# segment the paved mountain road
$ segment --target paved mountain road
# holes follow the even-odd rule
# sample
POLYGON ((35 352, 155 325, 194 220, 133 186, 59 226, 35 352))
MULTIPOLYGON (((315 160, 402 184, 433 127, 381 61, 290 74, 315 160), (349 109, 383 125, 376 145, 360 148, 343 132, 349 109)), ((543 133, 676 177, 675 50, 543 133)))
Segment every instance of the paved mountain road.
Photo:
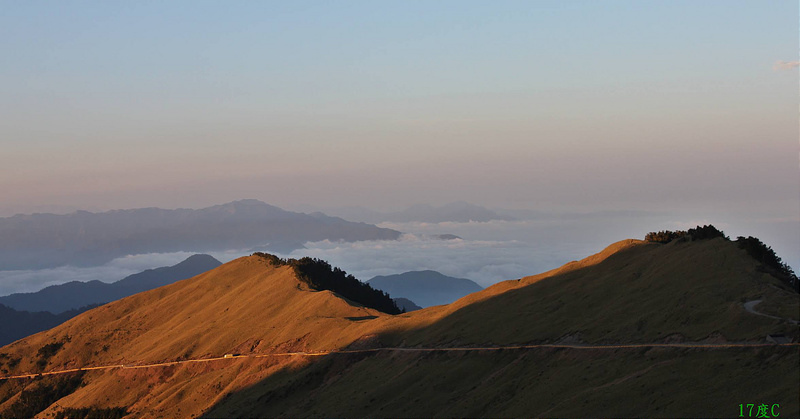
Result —
POLYGON ((777 344, 767 343, 740 343, 718 344, 691 342, 689 343, 665 343, 596 345, 582 344, 544 344, 480 347, 424 348, 392 347, 361 349, 348 349, 324 351, 296 352, 239 355, 183 360, 146 364, 121 364, 75 368, 38 373, 30 373, 0 377, 0 380, 11 379, 28 379, 43 376, 65 374, 86 371, 99 370, 152 368, 193 363, 199 363, 246 358, 261 358, 289 356, 304 356, 309 357, 342 354, 381 352, 450 352, 483 351, 551 349, 595 349, 677 348, 722 349, 736 348, 785 347, 800 347, 800 343, 777 344))
POLYGON ((794 324, 799 324, 800 322, 796 320, 766 314, 755 310, 755 306, 759 304, 763 300, 759 299, 760 300, 755 300, 743 303, 745 310, 753 314, 780 320, 787 321, 794 324))

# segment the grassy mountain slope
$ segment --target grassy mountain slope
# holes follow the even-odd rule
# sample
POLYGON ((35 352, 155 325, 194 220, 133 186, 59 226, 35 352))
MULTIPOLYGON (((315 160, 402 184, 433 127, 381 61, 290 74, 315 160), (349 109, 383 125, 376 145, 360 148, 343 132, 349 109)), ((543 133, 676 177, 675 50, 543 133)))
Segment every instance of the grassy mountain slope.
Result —
MULTIPOLYGON (((737 417, 739 400, 768 400, 782 405, 782 416, 795 417, 800 411, 798 400, 800 368, 797 347, 751 349, 677 349, 673 348, 508 350, 475 352, 391 353, 325 357, 300 370, 284 371, 230 397, 207 412, 204 417, 326 415, 349 417, 391 416, 480 417, 595 417, 599 416, 716 417, 737 417)), ((540 275, 502 283, 466 297, 450 305, 430 308, 389 319, 373 339, 387 345, 438 347, 521 344, 534 342, 617 343, 695 341, 717 343, 732 341, 763 342, 767 333, 784 333, 797 339, 797 325, 745 312, 741 302, 759 297, 767 307, 779 305, 795 319, 800 317, 799 296, 772 277, 759 271, 758 265, 732 243, 719 239, 662 245, 630 240, 617 243, 596 255, 540 275)))
MULTIPOLYGON (((345 346, 361 336, 360 332, 347 333, 348 328, 359 325, 360 319, 376 317, 382 313, 352 304, 329 291, 313 291, 297 278, 290 266, 276 267, 261 258, 254 256, 239 259, 196 277, 120 300, 89 311, 57 327, 2 348, 6 359, 20 359, 13 368, 5 367, 9 372, 55 370, 87 365, 154 363, 160 361, 223 355, 227 353, 280 352, 345 346), (42 365, 37 364, 43 358, 36 354, 48 344, 62 344, 61 348, 42 365)), ((196 372, 214 368, 214 364, 186 367, 112 372, 90 372, 86 374, 86 384, 59 404, 68 406, 105 405, 110 394, 118 398, 110 406, 124 405, 149 415, 182 416, 191 411, 198 413, 211 400, 203 397, 199 403, 175 401, 173 393, 181 388, 194 388, 200 395, 204 391, 193 387, 205 381, 180 382, 179 378, 169 380, 168 388, 153 385, 174 375, 188 377, 196 372)), ((207 383, 212 394, 247 379, 248 375, 234 369, 220 371, 224 379, 207 383)), ((0 405, 0 411, 14 403, 13 398, 0 405)), ((263 365, 257 365, 256 376, 261 377, 263 365)), ((0 385, 0 401, 4 389, 0 385)), ((231 365, 223 362, 219 367, 231 365)))
POLYGON ((796 347, 775 349, 712 351, 671 349, 633 350, 550 350, 464 353, 396 353, 344 358, 325 357, 302 368, 283 369, 257 384, 231 395, 205 413, 204 418, 255 417, 678 417, 737 417, 740 400, 762 400, 780 404, 782 417, 797 417, 798 359, 796 347))
POLYGON ((741 306, 744 301, 763 299, 759 310, 770 311, 774 303, 783 302, 781 306, 795 321, 799 316, 798 296, 773 277, 760 271, 757 264, 733 243, 719 239, 692 242, 675 242, 664 245, 631 240, 616 243, 598 254, 549 272, 515 281, 506 281, 429 313, 427 317, 439 318, 432 326, 418 329, 401 337, 409 344, 456 341, 474 344, 553 341, 563 337, 576 335, 586 342, 651 342, 672 339, 698 340, 719 334, 730 340, 762 340, 767 333, 784 333, 797 335, 797 330, 788 323, 777 324, 768 319, 747 313, 741 306))
MULTIPOLYGON (((799 318, 799 296, 757 268, 758 264, 733 243, 717 239, 659 245, 632 240, 616 243, 599 254, 540 275, 501 283, 449 304, 393 316, 353 304, 331 292, 310 290, 288 266, 278 267, 259 257, 241 258, 202 275, 91 310, 58 327, 0 349, 0 367, 11 372, 50 370, 82 365, 142 363, 236 353, 257 353, 390 346, 447 347, 564 341, 613 343, 686 341, 762 341, 767 333, 784 333, 797 339, 797 325, 746 312, 741 302, 761 298, 760 311, 775 310, 799 318)), ((782 418, 800 415, 797 347, 768 347, 756 349, 643 348, 625 349, 552 349, 463 352, 386 352, 230 360, 135 370, 87 371, 82 378, 84 384, 48 407, 40 416, 56 412, 62 407, 125 407, 136 417, 186 417, 359 416, 590 416, 729 417, 738 415, 738 403, 781 403, 782 418)), ((23 395, 46 381, 12 381, 0 384, 0 413, 20 404, 23 395)))

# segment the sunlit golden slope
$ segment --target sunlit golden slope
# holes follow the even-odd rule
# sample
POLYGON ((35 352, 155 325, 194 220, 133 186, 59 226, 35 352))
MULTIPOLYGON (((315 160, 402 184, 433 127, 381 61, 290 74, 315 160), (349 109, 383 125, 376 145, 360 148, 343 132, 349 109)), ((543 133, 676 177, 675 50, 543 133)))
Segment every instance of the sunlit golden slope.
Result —
MULTIPOLYGON (((760 311, 798 319, 798 297, 771 277, 759 271, 756 263, 731 242, 718 239, 662 245, 631 240, 616 243, 598 254, 539 275, 500 283, 448 305, 392 316, 358 306, 330 292, 309 290, 290 267, 274 267, 258 256, 240 258, 208 273, 94 309, 60 326, 2 348, 6 360, 22 359, 9 373, 40 371, 38 351, 50 343, 63 343, 42 369, 48 371, 80 366, 147 363, 218 356, 228 353, 267 353, 389 346, 443 347, 550 342, 635 343, 689 341, 763 341, 767 333, 783 333, 796 338, 797 327, 787 322, 745 312, 742 302, 761 298, 760 311)), ((787 394, 798 395, 797 370, 798 357, 796 349, 696 350, 545 350, 453 353, 382 353, 224 360, 179 366, 84 372, 84 384, 45 409, 42 418, 65 407, 126 407, 133 417, 189 417, 205 413, 208 417, 307 416, 730 416, 728 410, 692 410, 674 401, 710 400, 726 409, 752 397, 783 401, 786 415, 800 412, 796 400, 785 400, 787 394), (631 395, 649 400, 645 405, 630 407, 631 395)), ((22 393, 63 379, 54 377, 36 381, 11 380, 0 385, 0 413, 18 404, 22 393)))
MULTIPOLYGON (((311 291, 300 281, 289 267, 273 267, 261 258, 252 256, 238 259, 199 276, 111 303, 85 313, 56 328, 14 343, 1 350, 12 358, 18 357, 22 359, 14 371, 42 371, 36 366, 38 350, 48 343, 63 343, 63 347, 50 360, 43 370, 54 370, 93 365, 140 364, 179 359, 219 356, 230 353, 288 351, 342 347, 361 335, 345 332, 362 318, 380 315, 377 311, 354 305, 328 291, 311 291)), ((158 414, 181 416, 190 412, 199 413, 213 398, 190 402, 174 400, 173 391, 157 385, 162 378, 198 370, 181 367, 164 370, 111 373, 89 373, 86 380, 89 384, 62 401, 60 405, 105 405, 110 394, 115 399, 110 405, 133 405, 144 412, 164 408, 158 414), (125 380, 139 380, 141 384, 129 383, 125 380)), ((219 372, 226 378, 212 381, 216 393, 241 378, 234 368, 219 372)), ((196 384, 170 380, 168 387, 174 384, 197 392, 196 384)), ((210 365, 198 367, 202 372, 218 366, 210 365)))

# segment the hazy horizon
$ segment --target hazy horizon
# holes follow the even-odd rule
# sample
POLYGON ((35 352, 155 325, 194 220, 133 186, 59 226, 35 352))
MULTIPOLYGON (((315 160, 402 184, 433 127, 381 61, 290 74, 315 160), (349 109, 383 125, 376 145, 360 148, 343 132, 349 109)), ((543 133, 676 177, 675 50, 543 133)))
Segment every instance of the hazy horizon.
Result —
MULTIPOLYGON (((568 212, 633 211, 659 215, 646 227, 635 217, 611 233, 599 222, 577 254, 642 231, 712 223, 729 233, 759 236, 795 268, 800 268, 800 155, 798 6, 797 2, 706 1, 298 2, 149 2, 43 1, 5 2, 0 21, 0 47, 6 53, 0 67, 0 216, 38 212, 103 211, 126 208, 200 208, 250 197, 289 210, 334 213, 349 206, 391 211, 422 203, 438 205, 461 200, 489 208, 568 212)), ((509 242, 514 229, 499 227, 495 233, 484 229, 467 240, 509 242)), ((335 252, 322 246, 314 252, 336 259, 335 252)), ((551 239, 574 244, 573 232, 551 239)))
MULTIPOLYGON (((305 243, 303 248, 286 253, 270 251, 282 257, 300 258, 306 256, 323 259, 364 281, 378 275, 387 275, 426 269, 434 270, 450 276, 468 278, 486 287, 498 282, 537 274, 586 257, 617 241, 631 238, 642 239, 647 232, 665 229, 683 230, 700 225, 713 224, 734 239, 740 235, 757 237, 773 248, 782 259, 795 269, 800 268, 800 223, 796 220, 747 219, 693 212, 572 212, 557 211, 531 214, 514 220, 496 220, 481 222, 379 222, 378 226, 404 232, 398 240, 374 240, 350 242, 325 240, 305 243), (441 240, 435 236, 455 233, 459 240, 441 240)), ((113 282, 143 270, 176 264, 196 252, 180 252, 127 255, 98 266, 85 267, 67 266, 43 269, 17 270, 0 270, 0 295, 22 292, 35 292, 47 286, 74 281, 92 281, 113 282)), ((247 249, 229 249, 205 252, 224 262, 253 253, 247 249)), ((323 208, 302 208, 307 212, 323 208)), ((338 215, 332 207, 328 215, 338 215)), ((362 221, 351 217, 344 217, 352 221, 362 221)))

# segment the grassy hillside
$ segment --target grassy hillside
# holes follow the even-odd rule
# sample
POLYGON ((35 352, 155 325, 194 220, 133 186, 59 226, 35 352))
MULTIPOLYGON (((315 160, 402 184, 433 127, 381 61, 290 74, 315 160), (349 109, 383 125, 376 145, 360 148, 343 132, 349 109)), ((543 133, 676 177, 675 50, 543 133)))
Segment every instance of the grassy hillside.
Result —
MULTIPOLYGON (((0 358, 16 361, 0 364, 0 369, 10 373, 48 371, 88 365, 138 364, 240 353, 305 350, 346 346, 362 335, 359 331, 346 332, 365 318, 381 315, 378 311, 355 305, 327 291, 314 291, 298 278, 290 266, 276 267, 259 257, 247 257, 236 260, 197 277, 129 297, 87 312, 57 327, 14 343, 0 349, 0 358), (39 356, 41 349, 55 346, 59 347, 46 357, 39 356)), ((84 385, 58 403, 62 406, 85 407, 97 404, 101 407, 131 406, 132 410, 149 415, 181 417, 190 413, 198 414, 224 389, 244 385, 269 373, 269 363, 242 365, 244 369, 253 368, 252 374, 230 367, 230 360, 221 363, 201 366, 113 372, 87 372, 84 378, 84 385), (201 370, 203 378, 194 377, 201 370)), ((13 405, 14 399, 4 399, 20 390, 17 382, 0 384, 0 412, 13 405)), ((293 360, 275 360, 274 364, 284 364, 293 360)))
POLYGON ((712 417, 729 418, 738 416, 738 404, 746 400, 761 400, 782 404, 781 417, 797 417, 798 367, 797 349, 778 349, 713 351, 691 350, 567 350, 511 351, 476 353, 382 354, 344 359, 331 357, 314 362, 302 369, 284 369, 261 382, 229 397, 206 413, 204 418, 253 417, 628 417, 712 417))
POLYGON ((439 318, 435 323, 403 334, 400 338, 410 345, 455 342, 471 344, 554 341, 569 336, 575 336, 586 342, 656 342, 669 340, 699 340, 714 336, 733 341, 763 340, 767 333, 783 333, 797 337, 797 328, 792 324, 746 313, 742 306, 743 301, 762 299, 759 309, 766 312, 780 309, 782 314, 795 320, 800 316, 799 296, 778 280, 759 269, 758 265, 733 243, 720 239, 690 242, 673 242, 665 245, 635 241, 619 242, 597 255, 554 271, 496 285, 429 314, 439 318))
MULTIPOLYGON (((319 416, 368 417, 372 416, 499 417, 637 417, 734 417, 744 400, 765 400, 782 405, 782 417, 797 417, 800 411, 797 395, 800 391, 800 360, 797 347, 752 349, 694 349, 654 348, 583 350, 569 349, 511 350, 458 353, 381 353, 341 359, 341 355, 319 360, 300 370, 285 371, 228 398, 206 413, 205 417, 254 416, 319 416)), ((447 306, 425 309, 399 318, 373 339, 385 345, 444 347, 542 342, 601 343, 674 342, 763 342, 767 333, 784 333, 797 340, 797 325, 745 312, 742 302, 762 298, 761 311, 771 307, 795 320, 800 316, 800 297, 777 279, 761 271, 757 263, 733 243, 720 238, 700 241, 660 244, 631 240, 616 243, 598 254, 544 274, 501 283, 447 306)))
MULTIPOLYGON (((241 258, 202 275, 91 310, 58 327, 0 349, 0 368, 12 373, 53 370, 86 365, 146 363, 238 353, 261 353, 397 346, 435 348, 551 342, 596 343, 707 342, 763 342, 767 333, 782 333, 797 340, 796 324, 746 312, 742 303, 760 298, 759 311, 797 320, 800 316, 800 297, 784 283, 758 268, 760 264, 734 243, 720 238, 662 244, 631 240, 616 243, 600 253, 543 274, 498 284, 449 304, 393 316, 355 304, 330 291, 315 291, 290 266, 277 266, 260 256, 241 258)), ((583 416, 732 417, 740 403, 781 403, 781 417, 798 417, 799 358, 797 346, 735 349, 667 348, 604 349, 551 349, 462 352, 384 352, 226 360, 166 367, 83 372, 82 383, 39 414, 43 417, 65 407, 127 410, 133 417, 330 416, 583 416)), ((0 384, 0 413, 18 409, 25 393, 34 394, 39 380, 10 380, 0 384)))

